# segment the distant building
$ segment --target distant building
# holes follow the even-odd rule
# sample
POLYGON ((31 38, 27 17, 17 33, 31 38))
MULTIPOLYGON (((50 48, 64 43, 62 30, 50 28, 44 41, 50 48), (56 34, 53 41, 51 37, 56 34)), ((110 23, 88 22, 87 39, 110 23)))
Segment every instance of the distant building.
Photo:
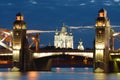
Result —
POLYGON ((68 34, 66 27, 64 23, 60 32, 57 30, 56 30, 54 38, 54 44, 55 48, 72 48, 73 50, 73 36, 71 30, 68 34))
POLYGON ((80 50, 84 50, 84 48, 82 40, 80 40, 79 43, 78 47, 76 47, 80 50))

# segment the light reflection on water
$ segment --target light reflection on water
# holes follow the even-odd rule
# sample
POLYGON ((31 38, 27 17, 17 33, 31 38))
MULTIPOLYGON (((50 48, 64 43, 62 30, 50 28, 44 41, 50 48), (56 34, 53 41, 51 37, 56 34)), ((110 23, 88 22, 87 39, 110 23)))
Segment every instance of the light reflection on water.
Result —
POLYGON ((52 71, 48 72, 44 72, 40 71, 42 72, 32 71, 24 73, 18 72, 10 72, 6 69, 7 70, 3 69, 0 69, 1 73, 0 71, 0 80, 120 80, 120 73, 112 73, 108 74, 100 73, 94 73, 92 72, 92 68, 86 68, 88 67, 84 68, 73 68, 75 67, 67 68, 62 68, 56 67, 58 68, 52 68, 52 71))

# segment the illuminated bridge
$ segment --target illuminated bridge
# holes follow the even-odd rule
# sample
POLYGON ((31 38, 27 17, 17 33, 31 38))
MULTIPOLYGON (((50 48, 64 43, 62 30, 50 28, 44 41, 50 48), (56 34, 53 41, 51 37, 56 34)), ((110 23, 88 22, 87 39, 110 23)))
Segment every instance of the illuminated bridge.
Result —
MULTIPOLYGON (((116 40, 116 36, 120 37, 120 32, 113 32, 115 31, 111 28, 109 19, 107 17, 107 13, 105 9, 101 9, 98 13, 98 16, 96 20, 95 27, 95 39, 93 45, 94 43, 94 49, 92 50, 84 50, 84 51, 73 49, 50 49, 44 50, 39 48, 40 39, 39 37, 41 33, 51 32, 55 32, 54 31, 50 31, 34 30, 27 30, 27 28, 26 24, 24 20, 24 16, 20 13, 19 12, 16 16, 16 19, 13 24, 13 30, 9 30, 1 28, 0 29, 0 64, 6 64, 10 62, 12 63, 12 71, 28 71, 39 70, 46 71, 51 70, 52 57, 53 58, 61 56, 71 56, 71 59, 66 58, 70 61, 69 62, 75 57, 84 57, 83 61, 86 65, 88 59, 90 58, 93 59, 93 71, 98 73, 101 72, 105 73, 112 72, 120 72, 120 50, 115 50, 114 47, 115 46, 114 41, 116 40), (6 58, 4 57, 7 57, 7 59, 6 58), (8 60, 8 62, 6 61, 7 60, 8 60), (33 48, 34 46, 34 50, 33 48), (6 60, 4 60, 5 58, 6 60)), ((119 42, 118 38, 117 41, 119 42)))
POLYGON ((16 16, 16 19, 13 24, 13 30, 9 30, 1 28, 0 29, 0 64, 4 64, 11 63, 13 68, 12 67, 13 71, 17 69, 17 70, 21 71, 38 70, 51 70, 51 62, 52 58, 50 57, 65 56, 78 56, 85 57, 85 59, 89 58, 93 58, 93 51, 84 51, 68 49, 64 49, 56 50, 58 49, 48 50, 43 50, 39 49, 40 38, 39 37, 41 33, 46 33, 53 32, 55 31, 51 31, 33 30, 27 30, 27 27, 25 22, 24 21, 24 16, 20 13, 19 12, 16 16), (35 49, 32 48, 35 47, 35 49))

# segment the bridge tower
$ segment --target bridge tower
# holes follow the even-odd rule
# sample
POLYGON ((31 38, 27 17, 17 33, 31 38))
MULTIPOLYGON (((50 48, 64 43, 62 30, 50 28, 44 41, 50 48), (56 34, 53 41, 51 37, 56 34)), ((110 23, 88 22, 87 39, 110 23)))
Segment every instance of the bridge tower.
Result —
POLYGON ((27 30, 26 23, 24 21, 24 16, 20 13, 19 12, 16 16, 16 19, 14 23, 13 24, 13 67, 14 67, 21 71, 25 71, 27 68, 27 66, 29 62, 28 61, 29 59, 29 55, 27 55, 28 51, 27 52, 28 48, 28 45, 26 37, 26 28, 27 30))
POLYGON ((96 30, 95 41, 95 45, 94 60, 94 70, 93 68, 94 72, 105 72, 105 73, 109 72, 109 68, 108 70, 109 66, 108 68, 109 62, 109 50, 110 44, 109 46, 110 31, 110 22, 108 18, 107 17, 107 11, 104 9, 100 9, 98 13, 98 18, 96 20, 96 25, 95 23, 96 30))

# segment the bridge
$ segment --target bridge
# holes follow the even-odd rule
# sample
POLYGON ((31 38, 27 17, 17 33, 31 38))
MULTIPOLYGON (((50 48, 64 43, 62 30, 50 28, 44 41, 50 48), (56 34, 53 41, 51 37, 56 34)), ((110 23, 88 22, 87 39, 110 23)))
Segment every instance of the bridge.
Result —
MULTIPOLYGON (((34 64, 38 65, 34 68, 36 69, 32 69, 32 70, 36 70, 38 71, 38 70, 42 71, 46 71, 51 70, 52 63, 53 63, 55 64, 53 65, 58 65, 55 67, 60 67, 58 66, 62 65, 62 63, 59 64, 56 63, 56 61, 57 63, 56 59, 61 59, 66 56, 67 56, 67 60, 65 57, 64 61, 69 61, 69 62, 66 63, 67 64, 66 67, 67 66, 71 65, 72 67, 76 65, 75 64, 78 66, 81 66, 82 68, 83 64, 86 66, 90 65, 91 66, 92 66, 93 50, 85 50, 83 51, 75 49, 68 50, 64 49, 52 50, 41 50, 40 48, 40 51, 32 51, 32 58, 34 61, 33 60, 34 64), (48 67, 46 66, 47 68, 44 68, 41 69, 39 64, 43 64, 44 66, 42 67, 45 67, 45 65, 46 64, 44 63, 48 62, 49 59, 50 61, 53 60, 52 62, 51 64, 49 63, 49 67, 48 67), (73 59, 77 57, 81 58, 79 60, 78 59, 79 63, 75 63, 75 60, 73 64, 72 65, 69 60, 69 59, 73 59), (91 64, 86 65, 84 64, 84 60, 87 60, 87 64, 88 63, 88 59, 91 59, 91 64), (37 69, 36 68, 37 66, 39 68, 37 69), (44 61, 47 61, 46 62, 43 62, 44 61), (41 60, 43 59, 43 61, 42 61, 41 60), (79 61, 81 61, 82 59, 82 62, 79 61), (80 63, 82 64, 79 64, 80 63), (54 60, 55 59, 55 61, 54 60)), ((1 65, 3 65, 7 63, 11 65, 8 66, 11 68, 13 63, 12 56, 13 58, 13 54, 12 51, 4 49, 1 49, 0 54, 0 59, 1 59, 0 63, 4 63, 1 65)), ((65 65, 63 65, 63 68, 65 66, 65 65)), ((59 63, 61 61, 58 62, 59 63)), ((65 64, 64 62, 63 64, 64 64, 65 64)))
POLYGON ((3 64, 8 63, 10 62, 12 64, 13 70, 14 68, 20 71, 39 70, 45 70, 43 71, 51 70, 51 58, 59 56, 80 56, 88 58, 92 58, 93 56, 93 51, 88 50, 84 51, 77 50, 73 49, 59 49, 47 50, 43 50, 39 49, 39 44, 40 40, 39 37, 41 33, 53 32, 55 31, 51 31, 33 30, 27 30, 27 28, 26 24, 24 20, 24 16, 20 13, 19 12, 16 16, 16 19, 14 23, 13 24, 13 30, 9 30, 1 28, 0 29, 0 47, 1 45, 0 54, 0 59, 1 57, 0 63, 4 63, 3 64), (8 62, 5 61, 4 58, 5 57, 9 58, 8 59, 8 62), (35 49, 31 49, 34 47, 35 47, 35 49), (3 61, 2 59, 3 57, 3 61), (49 66, 48 64, 49 62, 49 66))
MULTIPOLYGON (((112 72, 120 72, 120 50, 115 50, 114 47, 114 41, 116 36, 120 36, 120 33, 118 32, 113 32, 115 31, 111 28, 109 19, 107 17, 107 12, 105 9, 101 9, 98 13, 98 17, 97 17, 95 25, 95 29, 96 33, 94 43, 94 50, 85 50, 67 49, 59 49, 45 50, 41 50, 39 47, 40 40, 39 37, 41 33, 48 32, 53 32, 55 31, 50 31, 32 30, 27 30, 27 28, 26 24, 24 20, 24 16, 20 13, 17 14, 15 22, 13 24, 13 30, 9 30, 1 28, 0 29, 0 47, 1 45, 0 54, 0 58, 9 57, 9 61, 11 61, 12 65, 12 70, 25 71, 38 70, 36 71, 41 70, 46 71, 51 70, 51 62, 53 57, 62 56, 79 56, 87 58, 92 58, 93 60, 93 71, 96 72, 105 72, 103 73, 112 72), (32 49, 34 45, 35 45, 35 49, 32 49)), ((8 63, 5 61, 0 61, 0 63, 8 63)))

